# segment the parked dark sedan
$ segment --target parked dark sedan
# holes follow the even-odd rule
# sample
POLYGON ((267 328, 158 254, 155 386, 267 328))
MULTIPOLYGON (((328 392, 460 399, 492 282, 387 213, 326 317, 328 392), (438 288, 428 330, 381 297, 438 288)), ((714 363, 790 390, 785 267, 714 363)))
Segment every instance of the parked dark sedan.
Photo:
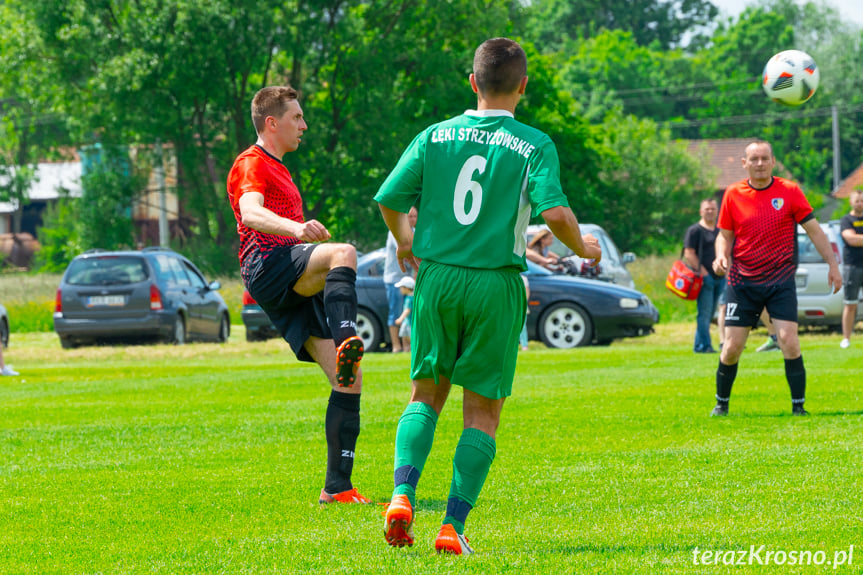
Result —
POLYGON ((267 315, 260 306, 251 296, 247 290, 244 290, 242 297, 242 306, 241 316, 246 332, 246 340, 250 342, 261 341, 281 336, 267 315))
MULTIPOLYGON (((541 341, 552 348, 571 348, 594 343, 604 345, 621 338, 643 336, 653 332, 653 325, 659 321, 659 312, 646 296, 635 290, 602 281, 555 274, 528 261, 528 270, 524 275, 529 279, 530 288, 529 311, 527 325, 529 338, 541 341)), ((358 294, 358 332, 368 349, 374 350, 389 343, 389 333, 385 328, 388 308, 383 280, 384 250, 380 249, 364 255, 358 262, 357 290, 358 294)))
POLYGON ((140 251, 114 251, 92 250, 73 259, 62 277, 57 291, 54 316, 54 327, 64 348, 105 341, 155 339, 174 344, 182 344, 189 340, 226 342, 230 332, 230 320, 227 305, 217 291, 221 286, 217 281, 208 283, 198 269, 184 256, 164 248, 146 248, 140 251))

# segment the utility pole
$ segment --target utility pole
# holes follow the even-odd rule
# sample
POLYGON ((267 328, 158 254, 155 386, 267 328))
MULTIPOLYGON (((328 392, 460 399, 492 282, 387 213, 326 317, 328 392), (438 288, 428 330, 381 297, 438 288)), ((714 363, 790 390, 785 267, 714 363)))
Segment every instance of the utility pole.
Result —
POLYGON ((840 155, 839 125, 838 122, 838 110, 836 105, 832 105, 832 130, 833 152, 833 192, 839 189, 841 184, 840 155))
POLYGON ((162 247, 169 247, 169 228, 167 214, 165 180, 162 145, 160 139, 157 139, 155 148, 156 154, 156 161, 155 172, 157 184, 159 191, 159 201, 160 205, 159 218, 159 245, 162 247))

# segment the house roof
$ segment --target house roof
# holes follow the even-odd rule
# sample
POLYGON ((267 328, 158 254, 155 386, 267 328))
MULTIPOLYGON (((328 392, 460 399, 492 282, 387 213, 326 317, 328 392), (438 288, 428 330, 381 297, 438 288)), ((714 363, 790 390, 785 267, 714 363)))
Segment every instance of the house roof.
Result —
MULTIPOLYGON (((689 153, 694 156, 699 156, 699 150, 704 149, 706 158, 712 167, 717 170, 716 183, 717 188, 724 190, 729 186, 746 178, 748 174, 741 164, 744 152, 747 145, 760 139, 755 137, 746 138, 687 140, 687 148, 689 153)), ((791 178, 790 173, 777 159, 776 170, 782 177, 791 178)))
POLYGON ((836 198, 845 198, 849 197, 852 191, 856 189, 863 189, 863 164, 861 164, 842 182, 838 189, 834 191, 831 195, 836 198))
MULTIPOLYGON (((59 162, 55 163, 37 163, 35 178, 31 185, 29 192, 30 201, 57 200, 60 196, 59 188, 66 189, 71 197, 81 197, 81 162, 59 162)), ((14 202, 0 202, 0 214, 16 212, 18 203, 14 202)))

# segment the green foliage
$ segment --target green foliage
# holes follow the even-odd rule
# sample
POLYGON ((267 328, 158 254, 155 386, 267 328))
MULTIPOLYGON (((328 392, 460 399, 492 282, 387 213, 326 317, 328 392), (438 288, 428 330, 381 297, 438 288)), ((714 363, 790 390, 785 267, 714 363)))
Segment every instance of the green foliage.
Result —
MULTIPOLYGON (((834 9, 809 3, 800 6, 789 0, 775 0, 746 10, 736 22, 721 26, 714 35, 712 46, 702 53, 705 67, 710 70, 710 78, 718 84, 717 89, 705 93, 705 106, 696 111, 703 120, 699 135, 705 138, 738 137, 760 138, 772 142, 778 160, 814 199, 832 190, 832 127, 830 105, 861 101, 859 86, 852 86, 847 71, 859 65, 851 63, 862 55, 859 31, 853 32, 843 24, 834 9), (800 108, 785 108, 768 100, 760 87, 760 75, 767 60, 779 50, 792 47, 809 52, 821 68, 821 85, 810 101, 800 108)), ((844 114, 840 127, 843 173, 847 174, 857 166, 862 158, 859 144, 861 132, 853 118, 862 112, 847 105, 852 117, 844 114)))
MULTIPOLYGON (((265 85, 290 83, 301 90, 301 102, 310 128, 300 149, 284 159, 303 195, 306 217, 322 220, 337 241, 349 241, 365 251, 382 245, 386 229, 371 198, 411 138, 424 127, 476 105, 467 81, 475 46, 490 36, 518 34, 529 55, 530 82, 517 117, 549 133, 559 148, 564 187, 580 220, 602 223, 625 248, 658 251, 676 242, 709 174, 680 158, 670 142, 676 138, 760 137, 772 140, 779 159, 816 202, 832 185, 830 105, 839 106, 842 172, 845 176, 861 162, 863 98, 855 71, 863 59, 863 39, 828 6, 786 0, 763 0, 735 20, 719 22, 709 41, 698 37, 717 12, 707 0, 541 0, 519 3, 506 0, 429 0, 382 3, 354 0, 321 3, 308 0, 120 0, 9 0, 0 4, 4 33, 0 37, 0 165, 25 167, 68 143, 136 146, 144 153, 160 140, 177 160, 177 191, 182 209, 174 248, 199 257, 207 272, 236 273, 237 226, 225 200, 224 183, 234 157, 256 139, 248 114, 252 94, 265 85), (781 109, 765 98, 756 79, 769 55, 791 46, 809 51, 822 68, 822 85, 814 98, 801 109, 781 109), (644 215, 636 226, 620 225, 622 214, 644 215), (672 49, 694 34, 686 49, 672 49)), ((125 209, 144 182, 123 183, 104 173, 89 183, 92 191, 79 208, 82 224, 73 248, 133 244, 125 209)), ((44 260, 59 268, 65 256, 57 237, 44 260)))
POLYGON ((91 170, 82 177, 82 196, 77 210, 80 224, 78 229, 81 245, 84 250, 98 248, 109 250, 122 249, 130 249, 134 248, 132 212, 133 199, 141 188, 141 179, 130 172, 128 158, 123 151, 104 148, 102 152, 103 156, 92 164, 91 170))
POLYGON ((10 329, 13 334, 28 332, 53 332, 53 314, 56 291, 59 285, 60 276, 56 274, 42 273, 26 273, 16 272, 0 274, 0 301, 7 310, 10 322, 10 329))
POLYGON ((63 272, 74 257, 84 251, 80 236, 80 220, 78 212, 79 202, 68 198, 62 198, 58 202, 48 205, 43 216, 43 225, 37 232, 38 238, 41 248, 35 255, 35 266, 41 272, 63 272))
POLYGON ((55 303, 53 299, 49 300, 35 301, 28 301, 12 305, 8 304, 4 304, 10 317, 10 333, 40 332, 53 332, 53 314, 55 303))
POLYGON ((603 201, 602 217, 598 218, 607 228, 617 244, 642 253, 661 253, 679 248, 685 228, 698 218, 698 198, 710 196, 713 190, 712 181, 704 171, 699 160, 690 155, 683 144, 672 142, 668 130, 659 130, 653 122, 628 116, 610 115, 605 122, 606 146, 613 152, 606 158, 602 176, 607 186, 603 201))
POLYGON ((606 31, 622 30, 631 32, 637 43, 642 46, 654 45, 659 49, 666 50, 680 43, 686 33, 699 35, 698 28, 713 20, 718 13, 718 9, 710 2, 705 0, 536 0, 529 3, 529 17, 528 24, 529 34, 536 42, 550 50, 560 50, 568 39, 590 38, 606 31))

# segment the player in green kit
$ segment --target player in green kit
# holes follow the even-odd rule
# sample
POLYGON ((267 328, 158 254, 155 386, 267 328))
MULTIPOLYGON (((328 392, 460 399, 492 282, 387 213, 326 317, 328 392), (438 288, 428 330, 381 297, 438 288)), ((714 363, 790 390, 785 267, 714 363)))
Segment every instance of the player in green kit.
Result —
POLYGON ((477 95, 478 109, 429 127, 414 139, 376 195, 385 221, 398 242, 398 261, 418 266, 412 324, 412 394, 397 427, 394 469, 394 493, 386 514, 385 535, 388 544, 400 547, 414 543, 413 527, 417 485, 434 439, 436 423, 453 384, 462 387, 464 428, 453 456, 453 474, 445 518, 434 545, 439 552, 472 554, 463 532, 467 516, 475 504, 496 453, 495 436, 505 398, 511 394, 520 334, 526 310, 525 290, 519 273, 525 270, 526 230, 532 212, 541 214, 555 235, 581 257, 601 260, 601 249, 593 236, 582 236, 560 184, 558 152, 547 134, 514 120, 514 112, 527 84, 527 59, 519 44, 504 37, 487 40, 476 50, 470 82, 477 95), (419 209, 416 230, 411 229, 406 214, 414 204, 419 209))

